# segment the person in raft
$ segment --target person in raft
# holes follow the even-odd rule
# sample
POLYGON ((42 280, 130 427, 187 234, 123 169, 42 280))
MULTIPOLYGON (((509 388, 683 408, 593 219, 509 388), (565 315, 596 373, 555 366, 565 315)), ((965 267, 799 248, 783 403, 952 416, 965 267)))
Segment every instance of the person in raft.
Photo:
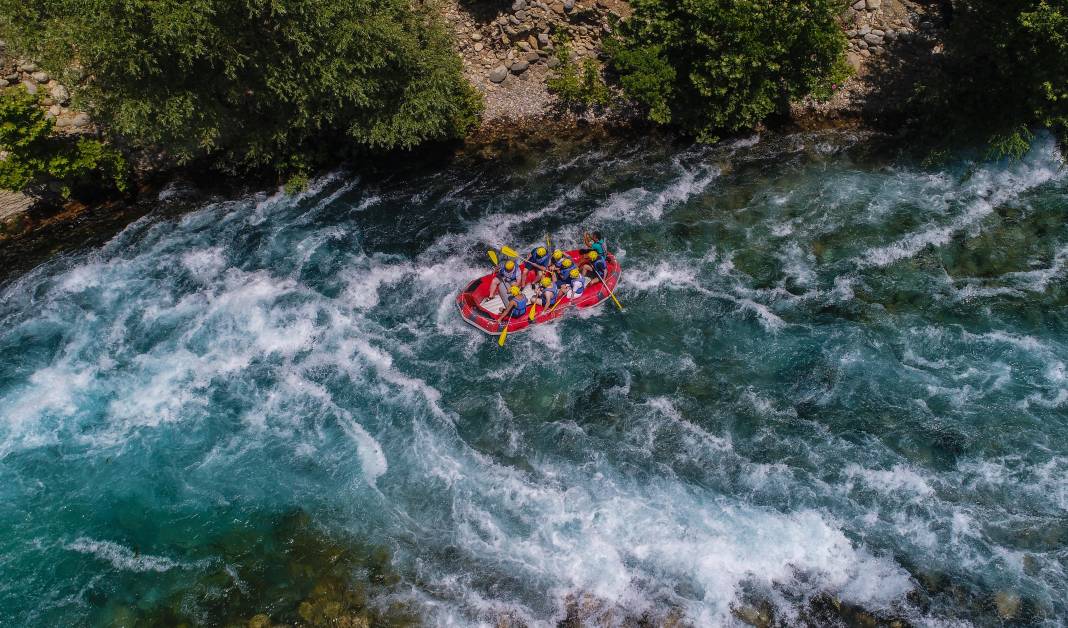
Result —
POLYGON ((525 296, 518 286, 514 285, 508 290, 511 296, 506 307, 498 317, 498 322, 502 322, 510 316, 513 319, 523 319, 526 315, 529 304, 525 296))
POLYGON ((577 268, 570 257, 565 254, 554 268, 556 276, 556 283, 558 287, 566 285, 569 281, 570 271, 577 268))
POLYGON ((552 259, 549 252, 545 246, 539 246, 532 250, 525 262, 520 284, 521 288, 530 283, 540 282, 544 277, 548 276, 552 259), (534 277, 529 276, 533 271, 534 277))
POLYGON ((590 283, 599 282, 604 278, 607 272, 607 265, 605 259, 595 250, 590 250, 586 255, 581 270, 582 274, 590 277, 590 283))
POLYGON ((572 301, 578 298, 583 294, 587 284, 587 278, 576 268, 572 268, 569 274, 569 281, 564 288, 565 292, 562 296, 569 297, 572 301))
POLYGON ((546 308, 550 307, 559 299, 560 291, 549 276, 543 276, 535 290, 535 295, 532 302, 536 305, 546 308))
POLYGON ((502 303, 507 302, 509 288, 514 286, 519 282, 521 273, 517 264, 513 260, 508 260, 502 265, 496 266, 496 272, 491 282, 488 294, 493 295, 496 291, 501 299, 502 303))
POLYGON ((584 243, 587 248, 581 250, 582 255, 587 257, 590 251, 595 251, 601 259, 607 259, 607 249, 606 242, 599 231, 594 231, 591 233, 586 231, 583 236, 584 243))

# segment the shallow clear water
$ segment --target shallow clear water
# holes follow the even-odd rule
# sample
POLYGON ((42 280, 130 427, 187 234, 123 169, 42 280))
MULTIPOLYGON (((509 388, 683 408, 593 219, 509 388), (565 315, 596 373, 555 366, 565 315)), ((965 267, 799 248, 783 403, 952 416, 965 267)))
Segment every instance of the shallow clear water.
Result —
POLYGON ((161 194, 160 208, 100 248, 55 259, 0 288, 0 623, 16 626, 182 621, 212 625, 262 612, 291 622, 303 593, 294 593, 335 558, 334 546, 357 547, 387 564, 339 563, 366 576, 373 604, 400 603, 433 625, 494 623, 504 613, 538 625, 561 620, 569 601, 586 595, 586 611, 616 618, 680 613, 697 626, 736 622, 731 610, 764 602, 787 625, 805 620, 813 597, 824 593, 877 614, 927 624, 950 620, 989 626, 1008 613, 1021 622, 1064 625, 1068 612, 1068 172, 1048 138, 1019 163, 957 161, 935 168, 876 155, 849 134, 824 133, 697 148, 650 140, 560 147, 371 184, 345 173, 325 177, 299 198, 269 195, 192 207, 180 188, 161 194), (456 290, 487 269, 484 250, 493 245, 528 246, 550 231, 558 242, 576 244, 582 224, 602 228, 623 263, 622 314, 609 305, 509 339, 506 349, 462 322, 452 306, 456 290))

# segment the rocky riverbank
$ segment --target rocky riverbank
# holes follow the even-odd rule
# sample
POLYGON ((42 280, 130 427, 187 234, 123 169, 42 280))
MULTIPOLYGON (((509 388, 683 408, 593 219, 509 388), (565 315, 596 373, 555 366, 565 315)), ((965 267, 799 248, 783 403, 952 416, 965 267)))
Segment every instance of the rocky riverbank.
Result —
POLYGON ((449 0, 443 7, 444 15, 454 34, 456 50, 463 61, 465 76, 482 94, 485 104, 483 127, 492 127, 502 121, 517 122, 525 118, 537 118, 551 115, 559 107, 556 100, 545 84, 552 72, 561 62, 556 53, 559 47, 566 45, 573 63, 588 58, 597 58, 602 54, 604 38, 611 34, 616 23, 630 14, 630 6, 622 0, 514 0, 510 6, 506 4, 449 0))
MULTIPOLYGON (((485 106, 480 125, 464 142, 459 150, 484 155, 499 154, 513 146, 565 136, 579 126, 599 126, 610 132, 643 128, 637 113, 622 105, 582 111, 563 107, 546 85, 561 61, 560 48, 565 46, 571 63, 580 63, 586 59, 603 60, 604 42, 632 11, 626 0, 515 0, 510 4, 480 0, 444 0, 440 5, 443 17, 453 35, 455 50, 462 60, 465 78, 481 93, 485 106)), ((937 5, 911 0, 858 0, 844 3, 839 22, 850 41, 846 59, 856 73, 827 101, 806 100, 793 105, 789 122, 803 128, 873 123, 901 109, 901 104, 911 95, 917 72, 922 72, 941 51, 942 18, 937 5)), ((60 134, 95 134, 98 130, 89 115, 76 108, 71 89, 29 60, 7 56, 0 41, 0 88, 22 85, 28 92, 42 94, 42 103, 60 134)), ((55 215, 35 217, 29 210, 38 199, 11 193, 0 196, 0 240, 18 237, 54 222, 55 215)), ((160 166, 154 160, 132 155, 141 175, 158 172, 160 166)), ((74 203, 59 215, 81 215, 74 203)))

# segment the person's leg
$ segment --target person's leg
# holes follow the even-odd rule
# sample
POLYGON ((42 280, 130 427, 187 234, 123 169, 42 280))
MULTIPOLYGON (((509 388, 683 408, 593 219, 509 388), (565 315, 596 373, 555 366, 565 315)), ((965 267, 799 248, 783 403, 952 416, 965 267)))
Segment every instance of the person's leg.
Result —
POLYGON ((495 292, 498 292, 498 288, 500 281, 498 277, 494 276, 491 281, 487 295, 484 300, 488 300, 492 297, 495 292))

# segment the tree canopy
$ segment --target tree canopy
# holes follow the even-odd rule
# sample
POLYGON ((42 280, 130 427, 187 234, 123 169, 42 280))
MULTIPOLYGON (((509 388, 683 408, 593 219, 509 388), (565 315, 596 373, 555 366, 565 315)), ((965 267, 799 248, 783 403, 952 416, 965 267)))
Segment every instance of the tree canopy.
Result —
POLYGON ((832 83, 845 78, 844 52, 847 41, 835 17, 842 7, 838 0, 632 0, 633 16, 621 25, 619 36, 607 48, 625 94, 646 107, 651 121, 674 124, 704 140, 715 140, 720 133, 751 128, 776 111, 783 111, 791 101, 811 94, 827 94, 832 83))
POLYGON ((35 0, 0 0, 0 33, 16 47, 65 80, 78 84, 77 101, 114 133, 137 145, 158 147, 184 162, 210 155, 215 166, 230 170, 269 167, 292 171, 323 156, 349 151, 409 148, 425 141, 460 136, 474 123, 481 104, 477 93, 462 77, 460 63, 442 26, 424 5, 408 0, 35 0))

